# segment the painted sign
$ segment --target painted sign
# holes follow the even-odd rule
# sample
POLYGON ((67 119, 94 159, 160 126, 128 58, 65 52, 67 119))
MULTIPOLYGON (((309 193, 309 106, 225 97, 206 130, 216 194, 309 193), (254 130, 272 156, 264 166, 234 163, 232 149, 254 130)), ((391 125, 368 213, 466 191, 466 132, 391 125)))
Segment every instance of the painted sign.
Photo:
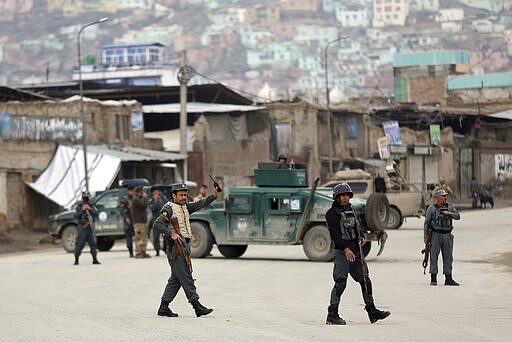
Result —
POLYGON ((139 131, 144 129, 143 116, 143 114, 141 110, 132 110, 131 114, 131 118, 132 130, 135 131, 139 131))
POLYGON ((0 139, 9 139, 10 137, 10 117, 11 117, 10 113, 6 112, 0 112, 0 139))
POLYGON ((346 120, 346 137, 350 139, 356 139, 358 136, 358 122, 357 118, 350 118, 346 120))
POLYGON ((511 179, 512 179, 512 154, 496 154, 495 157, 495 163, 496 179, 500 180, 511 179))
POLYGON ((82 136, 81 122, 79 118, 57 117, 47 117, 20 115, 11 115, 8 113, 1 113, 0 125, 2 138, 13 139, 50 140, 58 140, 79 141, 82 136), (10 132, 4 138, 5 131, 10 132), (10 115, 9 121, 5 114, 10 115))
POLYGON ((388 144, 395 145, 400 145, 402 144, 400 132, 400 129, 398 121, 388 121, 383 123, 383 127, 384 131, 385 134, 388 139, 388 144))
POLYGON ((430 134, 431 144, 434 145, 440 145, 441 143, 441 132, 440 125, 436 124, 432 124, 431 126, 430 124, 430 134))
POLYGON ((381 159, 389 159, 390 157, 390 152, 388 142, 388 137, 382 137, 377 140, 379 155, 381 159))

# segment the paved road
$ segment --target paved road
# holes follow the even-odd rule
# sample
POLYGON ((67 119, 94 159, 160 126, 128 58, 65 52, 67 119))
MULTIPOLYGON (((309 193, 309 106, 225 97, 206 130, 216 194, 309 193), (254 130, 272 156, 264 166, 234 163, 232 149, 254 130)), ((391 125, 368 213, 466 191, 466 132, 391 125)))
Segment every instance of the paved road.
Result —
POLYGON ((328 326, 324 325, 330 290, 332 286, 331 263, 315 263, 307 261, 300 246, 275 247, 251 246, 241 259, 233 260, 223 259, 215 248, 211 258, 194 260, 194 270, 202 303, 215 309, 211 316, 196 318, 182 291, 171 308, 181 315, 176 319, 157 317, 156 312, 169 269, 164 258, 128 259, 121 243, 117 243, 113 251, 100 253, 101 266, 92 265, 90 255, 82 255, 80 266, 72 266, 73 255, 55 250, 44 252, 0 256, 0 287, 2 298, 0 309, 0 341, 160 341, 336 341, 344 340, 359 341, 508 341, 512 332, 512 274, 509 269, 492 263, 501 252, 509 252, 512 243, 512 208, 464 212, 455 229, 455 253, 454 278, 463 285, 458 288, 428 285, 429 277, 421 273, 422 219, 409 219, 401 230, 392 231, 383 255, 375 258, 376 247, 368 258, 377 306, 391 311, 392 315, 384 321, 371 325, 364 312, 359 287, 350 279, 344 297, 341 315, 347 320, 347 326, 328 326))

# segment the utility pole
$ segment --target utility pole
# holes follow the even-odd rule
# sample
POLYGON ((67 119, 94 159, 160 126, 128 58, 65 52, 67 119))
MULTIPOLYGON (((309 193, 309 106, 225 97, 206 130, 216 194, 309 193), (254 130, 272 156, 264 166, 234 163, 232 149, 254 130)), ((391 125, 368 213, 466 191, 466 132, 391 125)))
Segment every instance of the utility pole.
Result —
POLYGON ((180 153, 186 156, 184 160, 183 167, 183 181, 186 182, 188 177, 188 169, 187 138, 187 84, 189 79, 186 75, 187 61, 187 55, 186 50, 182 50, 180 62, 181 63, 179 72, 178 77, 180 84, 180 153))

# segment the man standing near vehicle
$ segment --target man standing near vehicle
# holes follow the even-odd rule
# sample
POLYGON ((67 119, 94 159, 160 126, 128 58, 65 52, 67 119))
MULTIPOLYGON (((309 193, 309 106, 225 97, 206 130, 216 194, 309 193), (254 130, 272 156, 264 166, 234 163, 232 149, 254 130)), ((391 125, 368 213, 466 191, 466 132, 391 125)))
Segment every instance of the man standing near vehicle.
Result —
POLYGON ((326 320, 326 324, 331 325, 345 325, 346 323, 339 315, 338 311, 342 295, 346 287, 347 279, 349 274, 360 284, 365 305, 371 324, 390 316, 390 311, 383 311, 376 309, 372 294, 372 284, 368 274, 368 268, 363 255, 361 246, 366 242, 361 235, 361 231, 356 213, 349 202, 353 195, 351 188, 347 183, 342 183, 335 186, 333 190, 333 203, 331 208, 326 212, 325 216, 332 241, 334 242, 334 261, 333 276, 335 284, 331 292, 330 303, 326 320))
POLYGON ((133 214, 134 237, 135 251, 136 251, 135 258, 151 258, 146 252, 148 238, 147 215, 146 210, 148 207, 148 201, 146 193, 145 193, 142 185, 135 188, 135 195, 132 202, 133 206, 132 214, 133 214))
POLYGON ((124 226, 124 231, 126 243, 129 253, 129 257, 133 257, 133 239, 134 231, 132 219, 132 212, 133 206, 132 204, 134 196, 134 186, 129 185, 127 189, 126 195, 122 197, 120 201, 119 208, 120 213, 123 218, 124 226))
POLYGON ((442 253, 443 263, 443 272, 445 276, 445 285, 452 286, 460 286, 452 277, 453 251, 453 240, 454 236, 451 232, 453 228, 452 220, 460 220, 460 215, 453 205, 447 202, 448 193, 442 189, 435 192, 435 197, 436 203, 430 205, 426 212, 424 224, 424 240, 425 244, 430 243, 430 268, 431 280, 430 285, 434 286, 437 285, 438 261, 438 257, 440 252, 442 253))
POLYGON ((97 214, 97 210, 95 206, 90 203, 90 195, 85 192, 82 195, 82 200, 75 206, 75 217, 78 223, 77 228, 77 232, 74 255, 75 257, 74 265, 78 265, 81 252, 85 245, 86 241, 88 242, 93 260, 92 264, 101 264, 97 259, 97 250, 96 237, 94 231, 94 218, 97 214))
POLYGON ((151 195, 148 202, 150 208, 152 212, 152 218, 150 222, 148 227, 149 231, 149 236, 152 237, 152 242, 156 253, 156 257, 160 255, 160 234, 152 229, 153 224, 156 219, 159 215, 160 211, 165 203, 165 202, 161 196, 159 188, 154 186, 150 189, 151 195))
POLYGON ((176 317, 179 315, 171 311, 169 305, 182 287, 188 299, 195 311, 197 317, 210 314, 213 310, 205 307, 200 303, 192 275, 191 265, 187 263, 186 256, 181 253, 175 253, 180 249, 189 255, 190 247, 190 241, 192 234, 189 216, 192 213, 208 205, 216 199, 218 194, 217 188, 214 187, 213 194, 197 202, 191 202, 187 203, 187 197, 188 189, 186 184, 182 183, 177 183, 172 185, 172 202, 167 202, 162 209, 159 216, 152 227, 166 238, 170 240, 167 249, 168 262, 171 268, 171 275, 168 281, 161 299, 161 303, 157 313, 159 316, 176 317), (176 231, 171 221, 177 219, 178 232, 176 231))

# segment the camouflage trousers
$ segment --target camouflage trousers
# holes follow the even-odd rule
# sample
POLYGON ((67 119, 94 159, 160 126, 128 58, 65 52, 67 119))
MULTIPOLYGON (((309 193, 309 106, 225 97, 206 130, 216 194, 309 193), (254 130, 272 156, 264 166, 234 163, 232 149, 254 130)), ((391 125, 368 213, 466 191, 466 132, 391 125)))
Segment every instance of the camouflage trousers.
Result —
POLYGON ((146 250, 148 239, 148 228, 146 224, 144 223, 135 223, 134 226, 134 242, 136 255, 141 255, 146 254, 146 250))

